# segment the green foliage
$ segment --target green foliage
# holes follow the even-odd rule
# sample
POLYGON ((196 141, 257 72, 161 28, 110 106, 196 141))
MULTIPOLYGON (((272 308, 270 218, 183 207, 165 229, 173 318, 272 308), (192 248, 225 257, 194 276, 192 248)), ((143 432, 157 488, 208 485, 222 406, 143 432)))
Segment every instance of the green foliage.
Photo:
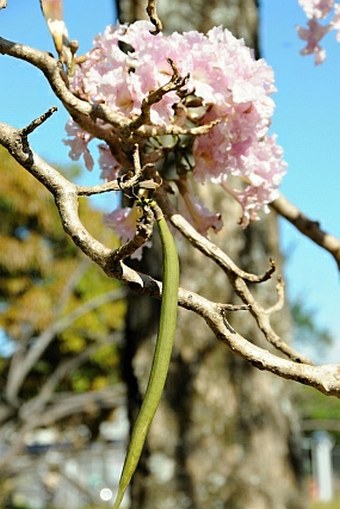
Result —
POLYGON ((313 348, 318 354, 322 354, 332 343, 332 337, 330 332, 327 328, 321 327, 317 324, 315 311, 307 308, 306 304, 300 299, 299 299, 291 303, 291 310, 293 321, 293 327, 294 341, 300 346, 308 346, 313 348))
POLYGON ((316 502, 311 505, 311 509, 339 509, 340 505, 340 501, 339 499, 328 503, 318 502, 316 502))
POLYGON ((312 388, 301 386, 297 392, 297 400, 299 404, 299 408, 300 414, 303 419, 324 420, 332 420, 340 422, 340 406, 338 400, 333 397, 326 397, 321 393, 312 388))
MULTIPOLYGON (((316 315, 312 310, 308 310, 306 306, 300 299, 293 303, 291 307, 293 322, 293 328, 294 338, 298 346, 309 346, 309 349, 315 351, 319 357, 322 357, 327 349, 332 343, 332 337, 330 331, 318 325, 315 320, 316 315)), ((310 387, 300 385, 296 387, 295 396, 297 406, 301 419, 307 422, 318 421, 318 426, 322 428, 323 424, 319 421, 324 421, 324 426, 327 431, 327 426, 330 421, 340 421, 340 407, 336 398, 326 397, 321 393, 310 387)), ((335 437, 340 438, 340 429, 339 432, 333 431, 335 437)))

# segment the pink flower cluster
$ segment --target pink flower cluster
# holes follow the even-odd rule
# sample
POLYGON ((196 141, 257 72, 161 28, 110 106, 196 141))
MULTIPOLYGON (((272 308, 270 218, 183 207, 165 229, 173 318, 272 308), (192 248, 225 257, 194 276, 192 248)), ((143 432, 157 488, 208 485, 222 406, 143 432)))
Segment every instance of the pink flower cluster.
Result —
MULTIPOLYGON (((173 72, 169 60, 173 61, 181 77, 188 76, 186 85, 187 95, 198 100, 200 107, 190 108, 177 90, 167 93, 150 109, 150 123, 154 126, 200 127, 216 122, 205 134, 194 136, 192 147, 194 164, 191 178, 201 183, 209 181, 228 187, 243 207, 242 224, 246 225, 250 219, 256 219, 258 211, 265 208, 278 195, 278 187, 285 172, 282 150, 276 143, 276 139, 268 134, 274 103, 270 96, 275 91, 273 71, 263 59, 255 60, 252 51, 228 31, 220 27, 211 29, 206 35, 196 32, 150 35, 151 23, 144 21, 138 21, 131 25, 120 25, 109 27, 94 40, 94 47, 87 56, 87 60, 77 69, 70 88, 79 96, 93 103, 105 103, 116 113, 128 119, 135 119, 141 112, 142 101, 148 94, 169 82, 173 72), (234 179, 231 188, 229 182, 231 177, 239 177, 234 179), (243 184, 235 186, 235 180, 239 180, 243 184)), ((71 120, 67 127, 68 139, 66 143, 71 146, 70 157, 76 159, 83 155, 87 167, 91 170, 93 163, 88 144, 92 137, 71 120)), ((120 170, 120 165, 110 151, 101 144, 100 162, 104 179, 116 178, 120 170)), ((205 207, 196 204, 192 209, 206 211, 205 207)), ((186 203, 189 198, 186 186, 186 203)), ((211 225, 216 225, 216 215, 211 225)))
POLYGON ((299 0, 299 3, 304 10, 309 19, 307 28, 304 28, 298 25, 297 29, 299 37, 306 42, 306 46, 301 50, 301 54, 304 55, 314 54, 315 62, 316 65, 320 64, 325 60, 326 54, 325 50, 321 47, 320 42, 327 33, 333 30, 336 30, 336 38, 339 43, 340 41, 340 4, 335 2, 334 0, 299 0), (319 20, 324 20, 326 17, 331 16, 327 24, 321 24, 319 20))

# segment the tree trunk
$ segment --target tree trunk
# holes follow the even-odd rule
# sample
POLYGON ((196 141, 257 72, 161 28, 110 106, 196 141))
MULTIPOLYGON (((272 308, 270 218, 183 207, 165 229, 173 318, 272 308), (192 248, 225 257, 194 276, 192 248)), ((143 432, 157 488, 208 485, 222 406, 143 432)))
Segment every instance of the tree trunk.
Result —
MULTIPOLYGON (((297 431, 297 420, 289 399, 290 383, 255 369, 229 351, 219 343, 201 319, 184 310, 180 310, 175 349, 164 396, 151 429, 140 466, 134 478, 131 493, 131 507, 135 509, 171 508, 210 509, 300 509, 304 507, 301 491, 301 462, 297 431)), ((200 194, 211 210, 223 212, 224 228, 214 239, 242 268, 260 273, 267 269, 270 256, 280 261, 277 224, 274 214, 242 231, 237 224, 241 210, 224 192, 206 184, 200 194)), ((208 4, 203 0, 180 2, 161 0, 158 4, 158 12, 167 31, 197 29, 204 32, 215 25, 223 24, 257 50, 257 6, 253 0, 214 0, 208 4)), ((143 297, 131 295, 129 303, 124 371, 128 387, 130 418, 135 418, 145 387, 156 333, 159 303, 143 297)), ((225 276, 215 265, 181 239, 176 239, 181 259, 181 285, 219 302, 234 302, 235 297, 225 276)), ((264 341, 253 320, 246 312, 239 312, 229 319, 244 336, 263 346, 264 341)), ((130 21, 146 17, 144 1, 120 0, 120 21, 130 21)), ((144 268, 159 277, 161 265, 156 245, 143 259, 144 268)), ((275 298, 275 282, 270 282, 256 287, 257 297, 269 306, 275 298)), ((276 319, 276 328, 286 339, 290 327, 289 314, 286 308, 276 319)))

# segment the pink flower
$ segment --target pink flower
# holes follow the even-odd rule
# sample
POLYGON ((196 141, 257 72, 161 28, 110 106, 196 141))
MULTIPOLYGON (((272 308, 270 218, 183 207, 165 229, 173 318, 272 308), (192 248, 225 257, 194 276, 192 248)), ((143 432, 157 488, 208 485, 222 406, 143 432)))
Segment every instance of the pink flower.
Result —
POLYGON ((119 177, 119 173, 121 169, 121 167, 112 154, 110 149, 107 145, 103 144, 98 144, 99 153, 100 153, 98 162, 101 169, 102 170, 100 176, 103 180, 107 181, 111 181, 116 179, 119 177))
POLYGON ((232 165, 228 156, 231 151, 232 145, 230 138, 227 133, 229 129, 228 122, 222 122, 212 128, 208 134, 195 138, 194 149, 195 164, 193 172, 194 177, 200 182, 204 182, 207 180, 217 183, 221 181, 223 173, 224 171, 227 178, 226 168, 230 169, 232 165))
POLYGON ((306 47, 301 50, 302 55, 315 54, 315 63, 318 64, 322 63, 325 59, 326 53, 321 47, 319 43, 324 36, 329 32, 333 30, 337 31, 336 38, 339 43, 340 41, 340 4, 333 1, 335 0, 299 0, 299 2, 309 19, 308 24, 308 28, 297 27, 299 37, 307 42, 306 47), (331 16, 329 21, 326 25, 321 25, 318 20, 326 18, 326 17, 331 16))
POLYGON ((133 239, 136 231, 136 225, 139 215, 140 215, 137 208, 124 207, 126 208, 117 208, 112 212, 104 216, 104 224, 113 228, 119 236, 123 242, 126 242, 133 239))
POLYGON ((306 14, 309 19, 315 18, 316 19, 320 19, 325 17, 329 14, 332 9, 334 5, 334 0, 299 0, 299 4, 304 10, 306 14))
MULTIPOLYGON (((167 35, 160 33, 155 36, 150 34, 151 23, 139 21, 129 25, 118 25, 106 28, 105 32, 95 38, 93 47, 84 63, 77 67, 71 86, 72 91, 88 102, 105 104, 113 111, 127 120, 133 120, 140 114, 143 101, 153 91, 168 83, 174 73, 168 59, 173 61, 180 75, 188 78, 184 88, 167 93, 157 102, 151 106, 149 123, 154 129, 173 126, 207 128, 201 136, 140 138, 141 157, 156 164, 164 181, 168 177, 162 174, 162 161, 172 149, 175 160, 179 160, 184 150, 183 144, 192 149, 193 166, 187 165, 197 185, 208 181, 223 185, 236 197, 243 207, 243 224, 256 217, 259 210, 266 207, 275 194, 283 176, 285 166, 281 148, 277 146, 275 137, 267 136, 275 104, 270 96, 275 90, 273 71, 263 59, 255 60, 253 52, 227 30, 217 26, 205 34, 194 31, 167 35), (229 186, 230 177, 237 177, 247 185, 244 189, 229 186), (190 97, 196 101, 196 106, 190 106, 190 97)), ((222 226, 219 214, 212 213, 194 198, 189 183, 190 175, 184 185, 183 166, 179 174, 179 207, 201 233, 206 233, 209 227, 217 230, 222 226)), ((69 138, 66 142, 71 147, 70 156, 76 159, 83 155, 87 166, 91 168, 91 156, 87 145, 92 138, 71 120, 66 128, 69 138)), ((102 171, 101 176, 106 180, 117 179, 122 168, 116 159, 122 160, 121 154, 115 154, 115 148, 100 144, 99 149, 99 165, 102 171)), ((131 237, 135 230, 134 210, 120 209, 105 218, 125 240, 131 237)), ((311 27, 300 34, 308 41, 306 51, 315 52, 319 49, 318 43, 324 33, 316 21, 310 20, 311 27)), ((113 126, 108 126, 119 139, 122 133, 113 126)), ((127 142, 127 158, 132 152, 127 142)))
POLYGON ((303 40, 307 41, 307 46, 300 51, 302 55, 315 54, 315 63, 316 65, 320 64, 324 61, 326 54, 325 50, 322 49, 319 43, 320 41, 330 29, 329 25, 324 26, 314 19, 310 19, 308 22, 308 28, 297 27, 299 37, 303 40))
POLYGON ((198 199, 194 194, 192 187, 187 178, 181 178, 177 183, 179 190, 178 208, 180 213, 192 224, 197 231, 205 236, 210 228, 217 232, 221 229, 223 225, 220 214, 210 212, 198 199))
POLYGON ((94 163, 93 159, 87 146, 89 142, 93 139, 92 135, 83 130, 71 119, 66 123, 66 132, 71 138, 64 140, 64 144, 70 146, 69 157, 73 160, 78 160, 82 154, 86 168, 91 171, 93 169, 94 163))
POLYGON ((336 31, 337 32, 336 37, 337 41, 340 42, 340 4, 336 4, 334 8, 334 15, 332 20, 330 23, 330 27, 331 29, 336 31))
MULTIPOLYGON (((136 227, 137 221, 140 216, 140 210, 135 205, 134 207, 118 208, 112 212, 108 214, 104 215, 104 224, 108 226, 113 229, 118 236, 119 236, 123 243, 127 242, 133 239, 136 233, 136 227)), ((147 242, 144 246, 136 250, 131 256, 132 259, 136 259, 141 260, 143 247, 150 247, 151 243, 147 242)))
POLYGON ((259 211, 263 209, 266 214, 269 210, 267 205, 278 197, 278 188, 284 175, 285 175, 287 166, 283 159, 283 152, 281 147, 277 145, 275 136, 268 136, 250 150, 247 155, 243 157, 241 171, 244 181, 248 185, 242 190, 232 189, 231 194, 237 198, 243 210, 241 221, 243 227, 247 226, 250 220, 257 220, 259 211))

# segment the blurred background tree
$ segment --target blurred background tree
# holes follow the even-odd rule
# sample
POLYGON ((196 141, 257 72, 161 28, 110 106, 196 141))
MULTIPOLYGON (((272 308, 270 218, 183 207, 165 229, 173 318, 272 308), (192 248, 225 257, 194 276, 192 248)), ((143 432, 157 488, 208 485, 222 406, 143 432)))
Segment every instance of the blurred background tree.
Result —
MULTIPOLYGON (((0 459, 1 477, 12 475, 10 459, 22 449, 27 432, 43 426, 59 426, 66 432, 69 427, 75 430, 79 424, 87 426, 91 440, 97 436, 100 424, 122 398, 118 369, 125 312, 125 292, 116 281, 111 280, 85 258, 63 232, 53 200, 49 193, 27 173, 23 171, 5 150, 0 149, 0 164, 3 169, 0 196, 1 221, 0 226, 0 377, 1 385, 0 408, 0 441, 6 452, 0 459)), ((114 247, 118 242, 110 231, 103 229, 101 213, 84 202, 81 213, 89 229, 114 247)), ((74 166, 65 171, 74 176, 79 172, 74 166)))

